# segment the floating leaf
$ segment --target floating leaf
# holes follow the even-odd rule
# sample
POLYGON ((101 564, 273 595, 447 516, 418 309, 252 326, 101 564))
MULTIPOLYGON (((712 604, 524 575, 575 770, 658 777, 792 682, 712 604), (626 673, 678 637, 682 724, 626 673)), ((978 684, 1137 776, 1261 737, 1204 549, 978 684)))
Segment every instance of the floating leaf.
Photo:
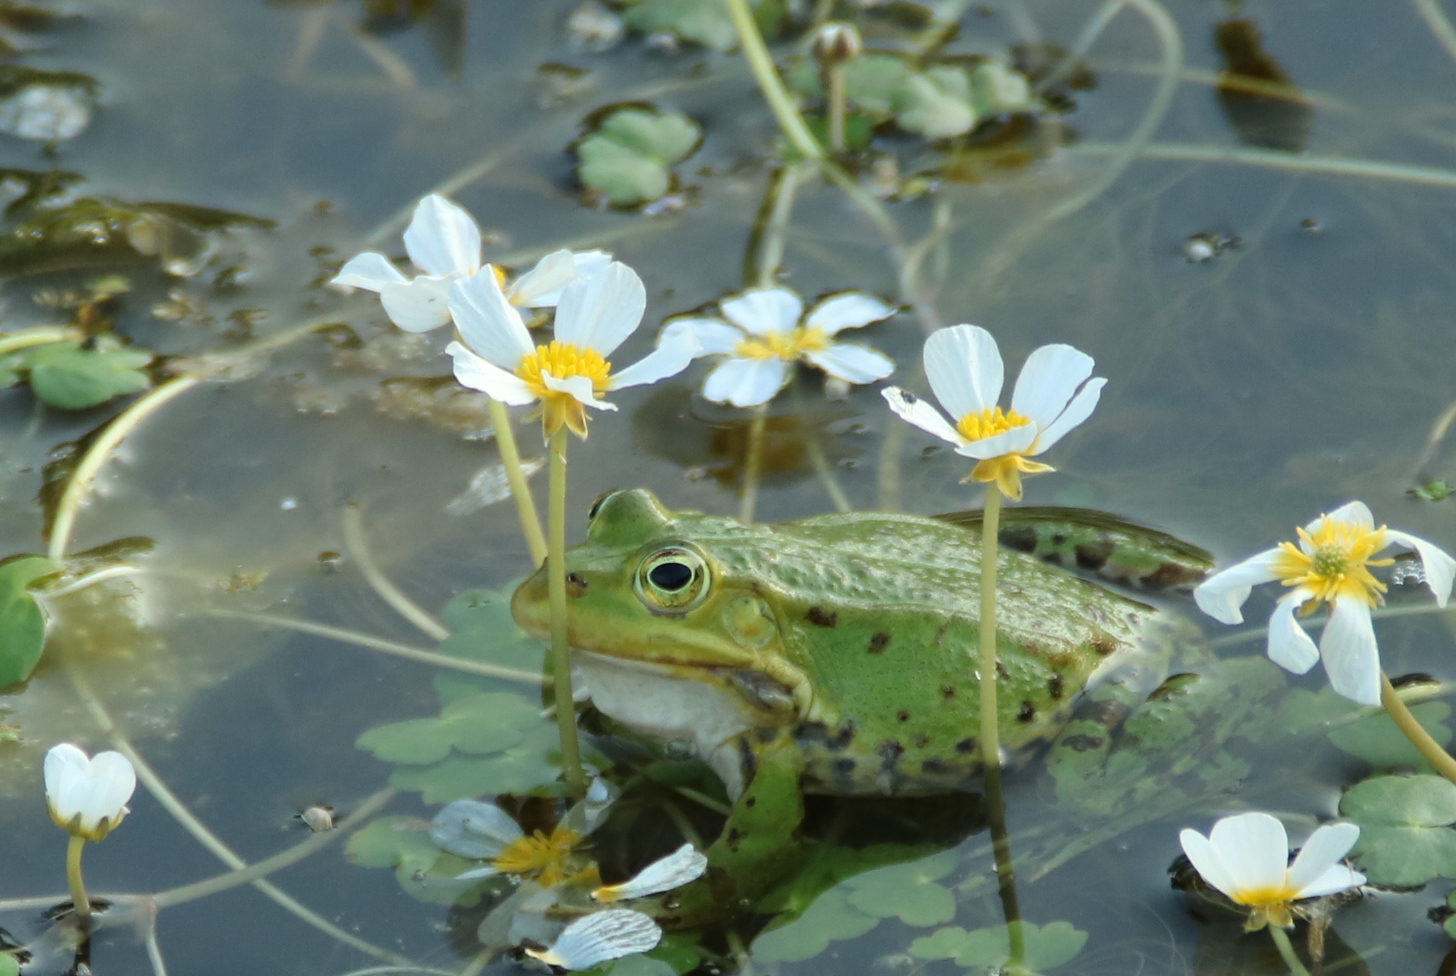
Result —
POLYGON ((894 114, 896 97, 914 73, 900 58, 885 54, 867 54, 845 64, 842 69, 847 100, 855 107, 884 119, 894 114))
POLYGON ((545 643, 527 635, 515 623, 510 613, 510 596, 516 585, 510 584, 500 591, 481 589, 467 591, 452 599, 443 612, 444 622, 452 634, 439 645, 439 652, 445 655, 517 668, 527 672, 540 673, 544 665, 545 643))
POLYGON ((929 926, 949 922, 955 916, 955 900, 952 891, 935 883, 955 869, 956 858, 953 852, 944 853, 910 863, 894 865, 870 871, 846 882, 849 903, 868 916, 879 918, 894 916, 913 926, 929 926))
MULTIPOLYGON (((699 44, 712 49, 725 52, 737 47, 737 36, 725 5, 719 0, 631 0, 622 14, 623 23, 629 28, 644 33, 666 33, 682 41, 699 44)), ((778 33, 785 14, 784 0, 750 0, 760 31, 770 39, 778 33)))
POLYGON ((1028 80, 1024 75, 998 62, 990 61, 977 66, 970 74, 971 106, 979 118, 991 118, 1002 115, 1032 111, 1039 106, 1032 94, 1028 80))
POLYGON ((752 946, 752 956, 758 962, 795 962, 810 959, 822 953, 830 942, 856 938, 876 927, 880 919, 866 916, 851 906, 845 889, 835 888, 824 893, 798 918, 786 925, 766 931, 755 940, 752 946))
MULTIPOLYGON (((959 927, 947 927, 912 942, 909 951, 912 956, 928 960, 954 958, 958 965, 986 971, 997 971, 1009 961, 1010 952, 1007 925, 968 931, 959 927)), ((1080 952, 1089 935, 1066 922, 1061 921, 1042 926, 1026 922, 1021 923, 1026 946, 1025 967, 1034 972, 1042 972, 1070 961, 1080 952)))
POLYGON ((454 755, 434 765, 406 767, 396 771, 389 782, 397 789, 420 791, 425 802, 433 804, 502 793, 519 793, 538 792, 553 787, 557 778, 557 768, 548 760, 560 746, 554 723, 542 721, 539 727, 526 735, 520 744, 495 755, 483 757, 454 755))
POLYGON ((20 965, 18 959, 13 955, 9 953, 0 953, 0 976, 19 976, 20 970, 20 965))
POLYGON ((932 139, 943 139, 965 134, 976 126, 978 118, 972 103, 969 77, 962 68, 939 66, 909 77, 895 95, 896 120, 901 129, 932 139))
MULTIPOLYGON (((1409 767, 1425 771, 1433 771, 1428 763, 1399 729, 1386 712, 1375 712, 1352 723, 1332 730, 1328 737, 1336 746, 1376 767, 1409 767)), ((1451 741, 1452 732, 1445 722, 1452 710, 1446 702, 1432 701, 1413 706, 1411 713, 1436 742, 1444 747, 1451 741)))
POLYGON ((1447 914, 1442 923, 1443 927, 1449 936, 1456 938, 1456 891, 1453 891, 1448 897, 1446 903, 1447 914))
POLYGON ((1438 776, 1420 775, 1408 777, 1382 776, 1361 782, 1347 791, 1340 803, 1340 814, 1359 824, 1361 831, 1354 853, 1361 869, 1373 883, 1395 886, 1422 885, 1436 876, 1456 878, 1456 831, 1450 828, 1456 821, 1456 786, 1438 776))
POLYGON ((345 856, 358 866, 394 868, 399 885, 411 896, 428 903, 449 905, 459 901, 463 904, 472 904, 479 898, 460 899, 461 894, 471 887, 471 883, 453 881, 456 876, 472 867, 476 863, 441 851, 430 838, 427 824, 413 817, 391 816, 375 820, 349 837, 345 847, 345 856))
POLYGON ((0 564, 0 689, 24 680, 31 674, 40 659, 45 641, 46 615, 27 587, 38 578, 54 571, 56 564, 50 559, 39 556, 22 556, 0 564))
POLYGON ((582 139, 575 147, 580 161, 579 174, 584 186, 602 195, 613 206, 630 206, 654 200, 666 194, 671 184, 668 167, 692 154, 701 137, 701 128, 685 115, 675 112, 664 113, 635 108, 624 108, 613 113, 602 121, 595 132, 582 139))
POLYGON ((95 406, 119 395, 146 390, 152 383, 144 368, 154 358, 149 351, 124 348, 115 337, 104 335, 84 343, 68 341, 38 346, 25 352, 23 363, 28 372, 30 385, 36 396, 49 405, 65 409, 82 409, 95 406))

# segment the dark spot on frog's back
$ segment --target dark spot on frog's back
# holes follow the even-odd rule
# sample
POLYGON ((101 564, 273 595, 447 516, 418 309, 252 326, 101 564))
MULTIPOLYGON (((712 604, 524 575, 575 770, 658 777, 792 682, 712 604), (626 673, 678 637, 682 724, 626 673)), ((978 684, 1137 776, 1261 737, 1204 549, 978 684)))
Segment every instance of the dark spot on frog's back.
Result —
POLYGON ((897 712, 896 718, 901 722, 907 722, 911 716, 907 710, 902 709, 897 712))
POLYGON ((1037 548, 1038 539, 1035 530, 1029 526, 1020 525, 1016 526, 1004 527, 998 532, 998 539, 1001 544, 1009 548, 1028 553, 1032 552, 1037 548))
POLYGON ((812 748, 816 746, 832 751, 842 751, 850 745, 854 738, 856 729, 853 721, 846 721, 832 736, 827 727, 822 722, 804 722, 795 727, 793 733, 796 744, 801 748, 812 748))
POLYGON ((1036 715, 1036 711, 1032 703, 1028 700, 1023 700, 1020 705, 1017 716, 1017 721, 1023 723, 1029 723, 1035 719, 1036 715))
POLYGON ((956 743, 955 748, 958 753, 967 754, 974 752, 977 747, 976 739, 968 737, 961 740, 956 743))
POLYGON ((951 772, 950 765, 941 759, 932 758, 923 760, 922 767, 923 772, 933 775, 943 775, 951 772))
POLYGON ((1048 682, 1048 692, 1052 699, 1059 701, 1063 698, 1064 692, 1064 687, 1063 678, 1059 675, 1052 675, 1048 682))
POLYGON ((809 608, 806 614, 806 619, 814 625, 827 628, 834 628, 837 623, 837 612, 827 612, 817 605, 809 608))
POLYGON ((956 697, 957 692, 955 687, 949 684, 941 685, 940 692, 943 699, 948 701, 956 697))
POLYGON ((1118 647, 1117 641, 1109 635, 1105 634, 1100 634, 1094 638, 1090 643, 1091 648, 1099 655, 1105 657, 1111 655, 1118 647))
POLYGON ((882 757, 886 768, 893 768, 905 751, 904 747, 896 740, 885 740, 878 745, 876 751, 882 757))
POLYGON ((1099 540, 1098 542, 1080 544, 1075 549, 1075 553, 1077 565, 1084 570, 1095 571, 1100 570, 1108 561, 1114 550, 1113 542, 1106 540, 1099 540))
POLYGON ((868 647, 868 653, 874 655, 882 653, 890 641, 891 635, 884 632, 877 632, 871 637, 868 647))
POLYGON ((852 775, 856 770, 857 764, 855 759, 851 758, 843 758, 834 760, 831 764, 831 767, 835 773, 843 775, 852 775))
POLYGON ((729 829, 725 837, 726 843, 729 849, 734 852, 738 852, 744 834, 738 828, 734 827, 729 829))

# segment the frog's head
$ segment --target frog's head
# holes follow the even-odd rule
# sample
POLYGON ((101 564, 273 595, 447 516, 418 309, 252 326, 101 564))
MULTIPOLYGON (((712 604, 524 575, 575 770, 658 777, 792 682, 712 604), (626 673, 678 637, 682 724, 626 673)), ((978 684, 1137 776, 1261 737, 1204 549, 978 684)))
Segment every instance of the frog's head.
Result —
MULTIPOLYGON (((777 627, 767 603, 756 596, 752 586, 729 578, 712 554, 712 524, 730 521, 691 513, 668 513, 649 490, 636 489, 611 492, 592 504, 588 541, 566 553, 569 635, 572 649, 649 662, 707 667, 752 668, 777 641, 777 627)), ((544 565, 518 588, 512 600, 512 615, 525 630, 543 638, 549 638, 549 605, 547 575, 544 565)))

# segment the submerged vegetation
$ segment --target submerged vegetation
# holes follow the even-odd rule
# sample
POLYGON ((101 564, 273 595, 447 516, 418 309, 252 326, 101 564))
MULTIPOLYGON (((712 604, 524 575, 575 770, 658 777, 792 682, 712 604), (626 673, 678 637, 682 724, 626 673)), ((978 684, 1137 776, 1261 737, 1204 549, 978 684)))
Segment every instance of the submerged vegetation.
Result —
POLYGON ((1384 11, 1162 0, 969 4, 966 0, 387 0, 173 4, 0 3, 0 412, 0 526, 0 976, 238 971, 452 974, 548 967, 621 976, 737 972, 1448 972, 1456 962, 1456 762, 1451 755, 1451 336, 1451 85, 1456 29, 1433 0, 1384 11), (1026 363, 1004 406, 1002 353, 1026 363), (1409 65, 1362 43, 1375 30, 1409 65))

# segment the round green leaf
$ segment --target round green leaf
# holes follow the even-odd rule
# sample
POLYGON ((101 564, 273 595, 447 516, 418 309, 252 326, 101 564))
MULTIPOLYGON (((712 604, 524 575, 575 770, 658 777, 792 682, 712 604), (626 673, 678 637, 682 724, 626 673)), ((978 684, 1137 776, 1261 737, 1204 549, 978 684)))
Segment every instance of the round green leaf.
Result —
POLYGON ((36 347, 26 355, 30 385, 36 396, 49 405, 65 409, 81 409, 95 406, 119 395, 146 390, 151 384, 150 377, 142 370, 153 358, 150 352, 123 348, 115 338, 102 335, 89 345, 72 342, 55 343, 36 347))
POLYGON ((360 735, 356 743, 358 748, 373 752, 377 758, 388 762, 417 765, 436 763, 446 758, 452 749, 452 737, 450 729, 439 718, 420 718, 391 724, 370 729, 360 735))
POLYGON ((701 132, 700 127, 681 113, 661 113, 626 107, 605 118, 596 131, 579 142, 575 148, 580 161, 579 176, 584 186, 602 195, 614 206, 629 206, 657 199, 667 192, 671 182, 667 167, 687 157, 697 145, 701 132))
MULTIPOLYGON (((1428 771, 1432 768, 1395 724, 1388 714, 1380 711, 1329 732, 1329 738, 1336 746, 1376 767, 1410 767, 1428 771)), ((1446 702, 1432 701, 1411 707, 1411 713, 1438 744, 1445 746, 1450 743, 1452 734, 1445 722, 1452 710, 1446 702)))
POLYGON ((895 916, 911 926, 927 926, 945 923, 955 916, 955 900, 952 892, 935 883, 955 868, 956 859, 952 851, 918 861, 889 866, 868 872, 846 882, 849 903, 868 916, 879 918, 895 916))
POLYGON ((1456 878, 1456 831, 1449 826, 1456 822, 1456 786, 1437 776, 1423 775, 1408 777, 1385 776, 1369 779, 1352 787, 1341 800, 1340 813, 1358 824, 1362 831, 1353 852, 1362 870, 1373 883, 1397 886, 1416 886, 1439 876, 1456 878))
POLYGON ((967 133, 974 128, 978 120, 972 104, 968 77, 963 69, 937 66, 923 73, 910 76, 896 94, 897 124, 904 130, 933 139, 949 138, 967 133))
POLYGON ((728 52, 737 45, 737 36, 724 4, 715 0, 640 0, 627 8, 621 16, 626 27, 645 33, 668 32, 681 40, 700 44, 718 51, 728 52))
POLYGON ((854 938, 864 934, 878 925, 879 919, 865 916, 850 904, 844 890, 836 888, 824 893, 798 918, 786 925, 767 931, 759 936, 752 945, 752 957, 759 962, 793 962, 811 959, 824 951, 830 942, 854 938))
POLYGON ((46 614, 26 588, 36 579, 55 570, 55 564, 50 559, 38 556, 26 556, 0 564, 0 689, 24 680, 31 674, 41 657, 45 642, 46 614))
MULTIPOLYGON (((909 952, 913 956, 926 960, 954 958, 957 964, 983 971, 997 971, 1009 961, 1010 949, 1007 926, 1003 925, 969 931, 959 927, 948 927, 912 942, 909 952)), ((1042 972, 1070 961, 1080 952, 1089 935, 1066 922, 1059 921, 1043 926, 1025 922, 1021 923, 1026 950, 1025 967, 1034 972, 1042 972)))

